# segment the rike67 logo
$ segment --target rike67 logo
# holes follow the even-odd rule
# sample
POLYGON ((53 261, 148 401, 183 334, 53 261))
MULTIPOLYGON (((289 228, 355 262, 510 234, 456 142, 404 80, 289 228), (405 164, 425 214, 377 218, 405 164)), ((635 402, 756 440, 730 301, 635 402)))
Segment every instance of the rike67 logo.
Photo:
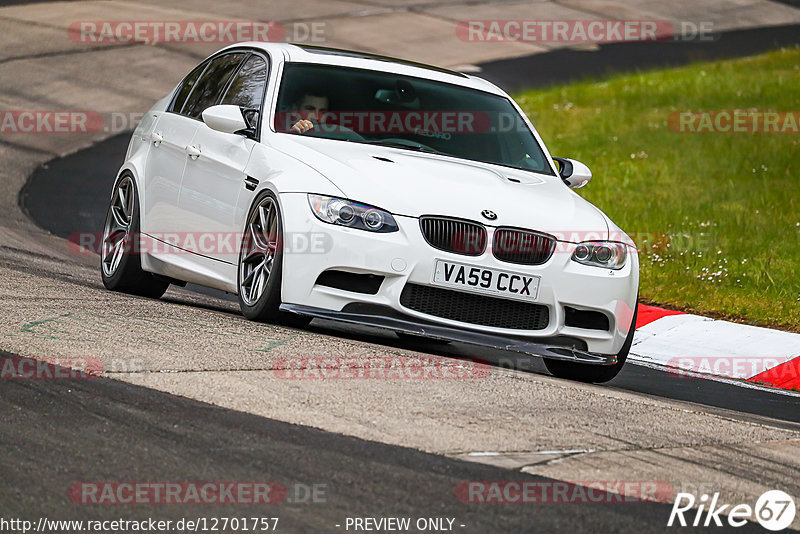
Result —
POLYGON ((796 506, 792 497, 783 491, 777 490, 772 490, 766 492, 759 497, 754 508, 747 504, 734 505, 721 503, 719 493, 715 493, 710 497, 704 493, 698 501, 692 493, 677 493, 667 524, 670 528, 674 525, 698 527, 722 526, 741 527, 754 519, 764 528, 771 531, 779 531, 788 528, 792 523, 796 514, 796 506))

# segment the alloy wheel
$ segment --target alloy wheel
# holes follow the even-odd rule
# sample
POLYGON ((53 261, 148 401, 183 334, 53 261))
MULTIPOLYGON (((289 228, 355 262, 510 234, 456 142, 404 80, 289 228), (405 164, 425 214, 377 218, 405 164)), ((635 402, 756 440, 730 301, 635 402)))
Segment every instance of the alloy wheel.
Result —
POLYGON ((131 239, 131 226, 133 217, 134 195, 134 188, 130 177, 126 176, 116 186, 112 199, 104 228, 101 253, 103 273, 107 276, 113 276, 117 270, 123 257, 130 245, 131 239))
POLYGON ((263 294, 273 268, 278 245, 278 220, 277 207, 273 199, 269 197, 265 197, 252 212, 246 226, 241 259, 239 269, 239 293, 244 303, 249 306, 254 306, 263 294))

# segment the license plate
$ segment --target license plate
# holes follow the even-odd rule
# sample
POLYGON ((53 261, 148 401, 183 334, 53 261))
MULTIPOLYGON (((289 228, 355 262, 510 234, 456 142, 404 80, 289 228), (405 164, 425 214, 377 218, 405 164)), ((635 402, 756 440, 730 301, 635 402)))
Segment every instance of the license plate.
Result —
POLYGON ((516 300, 537 301, 540 277, 516 272, 487 268, 436 259, 432 284, 436 285, 460 289, 472 292, 490 294, 516 300))

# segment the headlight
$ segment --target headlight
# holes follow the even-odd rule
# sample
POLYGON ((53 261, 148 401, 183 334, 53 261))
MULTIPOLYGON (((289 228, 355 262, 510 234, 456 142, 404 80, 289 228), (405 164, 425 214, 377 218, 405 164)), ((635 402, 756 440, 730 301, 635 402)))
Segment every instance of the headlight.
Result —
POLYGON ((594 266, 616 270, 621 269, 625 264, 627 256, 627 248, 625 244, 616 242, 611 242, 599 241, 597 242, 584 242, 578 245, 572 255, 572 260, 585 265, 594 266))
POLYGON ((398 226, 391 214, 378 208, 339 198, 319 195, 309 194, 308 199, 312 210, 316 217, 323 222, 380 233, 386 233, 398 231, 398 226))

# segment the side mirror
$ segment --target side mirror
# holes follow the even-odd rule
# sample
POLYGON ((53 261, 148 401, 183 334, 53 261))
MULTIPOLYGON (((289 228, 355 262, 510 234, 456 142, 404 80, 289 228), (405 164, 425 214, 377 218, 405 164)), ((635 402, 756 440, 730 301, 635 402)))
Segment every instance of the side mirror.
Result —
POLYGON ((559 174, 562 180, 569 187, 573 189, 577 189, 585 186, 592 179, 592 174, 589 168, 579 161, 563 158, 552 157, 556 161, 559 167, 559 174))
POLYGON ((248 125, 239 106, 233 105, 217 105, 205 109, 202 113, 203 120, 208 127, 214 130, 229 134, 244 133, 248 129, 248 125))

